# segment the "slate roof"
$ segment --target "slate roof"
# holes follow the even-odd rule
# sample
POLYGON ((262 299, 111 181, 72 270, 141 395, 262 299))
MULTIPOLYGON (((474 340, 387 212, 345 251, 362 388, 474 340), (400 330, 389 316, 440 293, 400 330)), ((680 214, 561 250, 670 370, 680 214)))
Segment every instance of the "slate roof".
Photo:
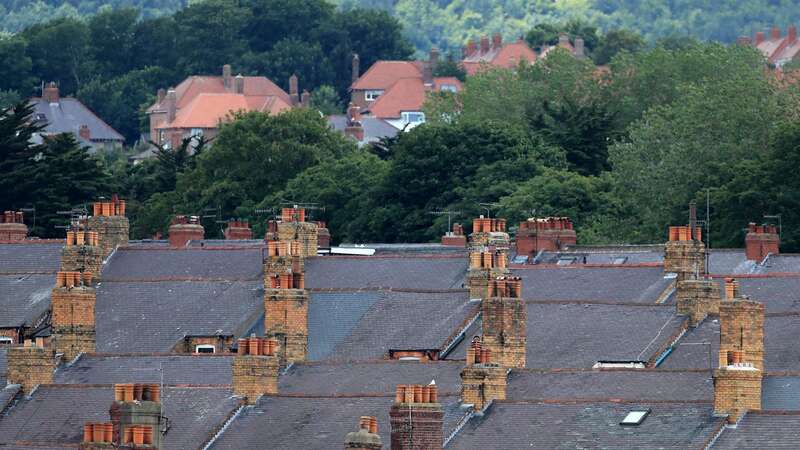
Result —
POLYGON ((538 268, 512 269, 513 274, 522 278, 522 296, 527 300, 608 301, 636 303, 655 303, 659 298, 674 282, 674 278, 665 278, 661 267, 629 268, 594 268, 567 267, 563 268, 538 268))
POLYGON ((187 279, 226 280, 261 279, 263 274, 261 249, 257 248, 195 249, 144 248, 134 249, 123 248, 116 251, 104 268, 102 275, 103 280, 125 281, 187 279))
POLYGON ((399 292, 382 290, 361 292, 312 292, 309 307, 309 359, 356 359, 360 360, 382 358, 391 350, 444 349, 451 337, 467 324, 469 320, 477 314, 479 306, 477 302, 470 302, 467 291, 439 293, 399 292))
POLYGON ((800 255, 796 254, 782 254, 780 255, 770 255, 761 267, 760 273, 800 273, 800 255))
POLYGON ((673 306, 636 306, 618 305, 527 303, 527 368, 590 368, 598 361, 613 361, 648 360, 657 356, 661 349, 679 334, 685 321, 684 317, 675 314, 673 306))
POLYGON ((754 449, 764 450, 795 449, 800 441, 800 413, 790 413, 778 412, 772 413, 763 411, 759 412, 752 411, 746 414, 737 424, 736 428, 726 428, 711 448, 715 450, 754 449))
POLYGON ((800 370, 800 348, 797 344, 798 330, 800 330, 800 315, 772 316, 768 315, 765 319, 764 343, 765 363, 765 369, 768 371, 796 371, 800 370))
MULTIPOLYGON (((390 446, 389 412, 394 399, 394 395, 382 397, 299 398, 272 396, 264 396, 252 407, 244 408, 238 418, 230 424, 222 435, 210 448, 217 450, 227 449, 236 450, 248 448, 262 448, 268 442, 270 448, 289 450, 297 449, 308 450, 341 448, 346 434, 357 430, 359 417, 363 415, 376 416, 378 424, 378 432, 386 449, 390 446)), ((439 396, 445 410, 444 423, 445 437, 466 414, 459 406, 457 398, 439 396)))
POLYGON ((754 261, 746 260, 745 249, 712 249, 709 258, 709 273, 714 274, 743 274, 752 273, 757 270, 757 265, 754 261))
POLYGON ((467 258, 459 256, 455 257, 427 257, 419 256, 407 257, 381 256, 361 257, 328 256, 308 258, 305 263, 305 284, 307 289, 348 289, 387 288, 422 290, 458 289, 462 287, 467 267, 467 258))
MULTIPOLYGON (((360 121, 364 131, 364 139, 360 142, 367 143, 376 142, 383 138, 390 138, 396 136, 400 131, 385 120, 373 117, 361 117, 360 121)), ((343 115, 333 115, 325 117, 332 129, 343 133, 347 125, 347 116, 343 115)))
POLYGON ((655 369, 638 369, 628 370, 616 369, 614 370, 549 371, 527 370, 512 370, 509 377, 507 392, 507 398, 514 400, 596 400, 619 399, 630 401, 713 401, 713 383, 710 371, 667 371, 655 369))
POLYGON ((0 386, 6 386, 7 370, 7 352, 5 348, 0 348, 0 386))
MULTIPOLYGON (((793 311, 800 312, 800 276, 796 277, 782 277, 758 278, 737 278, 740 284, 740 289, 741 293, 748 296, 752 299, 760 302, 764 304, 766 313, 777 313, 793 311)), ((720 283, 724 290, 724 280, 720 279, 720 283)))
MULTIPOLYGON (((468 256, 468 249, 464 247, 446 246, 439 243, 364 243, 357 246, 375 250, 375 256, 407 256, 430 255, 452 256, 461 255, 466 259, 468 256)), ((338 248, 355 248, 355 244, 340 244, 338 248)))
MULTIPOLYGON (((35 444, 78 444, 82 439, 85 422, 105 422, 109 420, 108 411, 114 397, 112 386, 58 385, 41 385, 32 396, 17 403, 0 422, 0 445, 23 441, 35 444)), ((161 449, 174 449, 199 448, 210 436, 210 432, 223 424, 228 417, 238 407, 239 401, 228 388, 190 388, 165 386, 162 392, 162 403, 165 416, 169 418, 171 427, 163 438, 161 449)))
POLYGON ((686 333, 675 345, 672 351, 658 367, 665 369, 717 369, 719 358, 720 329, 718 317, 709 317, 696 327, 688 329, 686 333))
POLYGON ((0 244, 0 274, 19 274, 21 273, 54 274, 60 269, 60 263, 61 251, 63 247, 63 241, 60 240, 56 241, 32 241, 24 243, 16 243, 0 244))
POLYGON ((61 97, 57 103, 50 103, 39 97, 28 100, 34 105, 36 115, 43 114, 47 123, 44 132, 50 134, 71 133, 78 137, 80 126, 85 125, 89 127, 91 141, 124 141, 124 137, 96 115, 77 99, 68 97, 61 97))
POLYGON ((97 348, 98 352, 167 352, 186 335, 228 335, 241 336, 263 313, 263 281, 259 279, 252 281, 173 281, 149 282, 101 282, 97 288, 96 320, 97 348))
POLYGON ((763 378, 762 385, 762 408, 765 410, 793 410, 800 411, 800 376, 774 376, 768 375, 763 378))
POLYGON ((598 449, 674 449, 703 448, 721 426, 724 419, 712 417, 713 405, 706 403, 676 403, 636 404, 597 403, 557 404, 498 401, 492 404, 482 417, 473 417, 447 446, 448 450, 489 448, 498 450, 527 448, 548 449, 587 448, 598 449), (648 408, 652 411, 639 426, 629 427, 618 425, 630 410, 648 408))
POLYGON ((145 355, 121 355, 83 354, 78 361, 71 365, 59 368, 55 375, 55 383, 64 384, 105 384, 126 383, 132 380, 142 383, 157 383, 174 384, 209 385, 232 385, 232 374, 231 367, 233 356, 211 355, 193 355, 179 354, 153 356, 145 355))
POLYGON ((0 413, 4 410, 16 396, 20 389, 19 385, 6 386, 5 382, 0 383, 1 388, 0 389, 0 413))
POLYGON ((546 251, 537 254, 534 263, 537 264, 556 264, 563 258, 575 258, 574 264, 613 264, 619 258, 625 258, 621 265, 653 263, 663 263, 663 246, 658 246, 658 248, 653 250, 647 249, 627 249, 623 247, 618 248, 580 249, 556 252, 546 251))
POLYGON ((414 383, 427 385, 432 380, 436 381, 440 394, 460 394, 461 385, 460 372, 465 365, 460 361, 446 361, 424 362, 390 360, 356 363, 303 363, 295 364, 279 379, 279 391, 281 395, 300 394, 310 396, 329 396, 363 394, 369 393, 374 394, 393 395, 398 384, 414 383))
POLYGON ((7 327, 34 326, 38 318, 42 317, 50 307, 50 295, 55 283, 55 274, 20 274, 18 275, 0 275, 0 312, 0 328, 7 327))

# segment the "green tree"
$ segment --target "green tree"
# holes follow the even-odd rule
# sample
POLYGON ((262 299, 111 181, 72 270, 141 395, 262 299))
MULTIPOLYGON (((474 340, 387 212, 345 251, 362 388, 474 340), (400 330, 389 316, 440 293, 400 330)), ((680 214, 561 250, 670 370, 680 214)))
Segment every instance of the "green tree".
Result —
POLYGON ((45 149, 40 145, 32 144, 35 135, 43 129, 43 125, 32 120, 34 110, 32 105, 25 101, 0 110, 0 173, 4 174, 0 179, 0 208, 7 210, 24 206, 35 186, 32 180, 33 162, 45 149))
POLYGON ((615 55, 623 51, 634 53, 645 47, 645 42, 643 38, 635 32, 627 30, 611 30, 603 36, 598 45, 592 53, 592 58, 596 64, 601 65, 608 64, 615 55))
POLYGON ((326 115, 334 115, 343 113, 343 108, 339 100, 339 98, 334 88, 328 85, 322 85, 314 91, 311 97, 311 107, 326 115))
POLYGON ((109 78, 121 75, 131 70, 138 59, 137 55, 133 55, 133 47, 137 22, 139 15, 139 11, 132 8, 125 8, 116 10, 105 10, 92 17, 88 22, 89 40, 89 51, 93 59, 98 66, 96 70, 109 78))
POLYGON ((36 84, 37 80, 32 73, 32 62, 27 53, 27 42, 22 38, 18 36, 0 36, 0 90, 10 91, 12 90, 25 95, 32 94, 33 88, 36 84))
POLYGON ((63 93, 75 93, 85 80, 89 51, 89 32, 86 24, 76 19, 65 18, 55 20, 45 24, 35 25, 22 32, 20 36, 28 42, 27 52, 32 62, 32 72, 36 78, 45 82, 56 81, 63 93))

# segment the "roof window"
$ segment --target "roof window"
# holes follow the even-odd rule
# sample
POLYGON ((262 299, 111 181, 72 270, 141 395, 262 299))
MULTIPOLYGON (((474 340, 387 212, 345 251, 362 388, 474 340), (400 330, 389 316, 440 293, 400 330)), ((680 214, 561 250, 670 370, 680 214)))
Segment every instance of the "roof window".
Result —
POLYGON ((635 360, 631 361, 599 361, 594 364, 592 368, 595 369, 643 369, 646 367, 646 363, 643 361, 638 361, 635 360))
POLYGON ((201 345, 196 345, 195 348, 195 353, 200 353, 211 354, 215 353, 215 345, 203 344, 201 345))
POLYGON ((576 259, 575 257, 567 257, 561 256, 558 260, 556 264, 560 266, 566 265, 570 265, 574 263, 576 259))
POLYGON ((645 409, 641 410, 637 410, 629 411, 620 423, 620 425, 629 426, 638 426, 643 422, 650 412, 650 409, 645 409))
POLYGON ((612 260, 612 264, 613 264, 617 265, 626 263, 628 258, 627 256, 620 256, 618 257, 614 257, 612 260))

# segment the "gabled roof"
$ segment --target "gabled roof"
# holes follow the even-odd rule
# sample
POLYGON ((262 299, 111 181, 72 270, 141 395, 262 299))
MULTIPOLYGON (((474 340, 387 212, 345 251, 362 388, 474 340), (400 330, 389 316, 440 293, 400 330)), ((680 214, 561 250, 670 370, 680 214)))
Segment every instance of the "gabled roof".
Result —
POLYGON ((399 80, 406 78, 422 78, 422 62, 418 61, 400 61, 380 60, 375 63, 351 85, 351 89, 356 90, 387 90, 399 80))
POLYGON ((590 268, 565 266, 557 268, 551 267, 512 269, 513 274, 522 278, 523 298, 530 300, 561 301, 609 301, 631 303, 646 303, 653 304, 662 297, 674 282, 674 278, 666 278, 662 267, 628 267, 590 268))
POLYGON ((42 133, 48 134, 71 133, 78 137, 80 127, 85 124, 90 132, 90 141, 124 141, 124 137, 96 115, 78 100, 70 97, 61 97, 57 103, 50 103, 40 97, 34 97, 29 100, 34 106, 34 117, 42 114, 47 123, 42 133))
POLYGON ((308 258, 305 263, 305 284, 307 289, 369 289, 388 288, 418 290, 445 290, 462 288, 467 268, 467 259, 461 255, 449 256, 379 256, 363 257, 333 256, 308 258))
MULTIPOLYGON (((181 109, 186 106, 200 94, 221 94, 231 92, 225 88, 222 76, 190 76, 175 87, 176 95, 176 108, 181 109)), ((267 97, 272 96, 277 97, 287 104, 291 103, 289 95, 282 89, 266 77, 256 76, 244 76, 243 93, 246 96, 267 97)), ((160 111, 166 111, 166 105, 163 101, 155 103, 148 108, 147 112, 160 111)))
POLYGON ((750 411, 737 423, 736 428, 727 426, 711 448, 715 450, 753 449, 768 450, 789 449, 796 448, 800 437, 800 412, 770 411, 750 411))
MULTIPOLYGON (((390 138, 395 136, 399 133, 398 129, 382 119, 374 117, 362 117, 359 119, 364 132, 364 138, 362 142, 369 143, 378 141, 383 138, 390 138)), ((331 127, 336 131, 343 132, 347 126, 348 118, 343 115, 334 115, 325 117, 331 127)))
POLYGON ((83 354, 75 363, 60 368, 55 375, 55 382, 61 384, 113 384, 130 382, 133 375, 137 383, 152 383, 206 385, 230 385, 232 381, 232 371, 231 367, 233 355, 212 354, 195 355, 181 354, 83 354))
POLYGON ((402 112, 414 112, 421 111, 429 91, 440 91, 443 85, 454 85, 458 91, 462 88, 459 80, 453 77, 434 77, 433 86, 426 86, 421 75, 413 78, 400 78, 382 93, 375 102, 367 108, 366 112, 376 117, 386 119, 400 118, 402 112))
POLYGON ((32 240, 21 243, 0 244, 0 312, 0 328, 6 327, 35 326, 35 322, 45 314, 50 306, 50 295, 55 282, 55 274, 59 269, 63 241, 40 241, 32 240))
POLYGON ((239 248, 229 247, 222 249, 203 249, 199 248, 181 249, 150 247, 141 248, 119 248, 103 269, 102 277, 103 281, 131 281, 146 280, 150 281, 173 280, 260 280, 263 272, 261 258, 261 250, 257 248, 239 248))
POLYGON ((473 75, 478 72, 483 68, 497 67, 501 68, 510 69, 516 68, 523 59, 532 65, 537 58, 536 53, 529 47, 525 41, 520 39, 514 42, 504 44, 499 48, 491 48, 486 52, 482 52, 478 48, 473 54, 466 57, 462 62, 464 68, 468 75, 473 75))
POLYGON ((274 115, 291 108, 291 104, 276 96, 249 96, 233 93, 200 93, 184 107, 178 110, 175 120, 156 127, 159 129, 204 128, 216 128, 223 122, 227 121, 234 113, 252 111, 267 112, 274 115))

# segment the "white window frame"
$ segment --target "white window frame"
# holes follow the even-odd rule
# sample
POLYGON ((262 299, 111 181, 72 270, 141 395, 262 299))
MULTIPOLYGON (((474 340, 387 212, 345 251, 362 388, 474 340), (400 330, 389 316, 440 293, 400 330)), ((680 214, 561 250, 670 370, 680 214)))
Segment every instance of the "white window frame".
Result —
POLYGON ((0 345, 10 345, 14 343, 13 338, 5 336, 0 336, 0 345))
POLYGON ((203 128, 192 128, 190 132, 190 136, 195 137, 202 137, 204 132, 203 128))
POLYGON ((424 112, 418 111, 405 111, 401 113, 401 117, 403 122, 409 124, 418 124, 425 123, 426 120, 424 112), (409 120, 411 115, 417 115, 421 117, 421 120, 413 121, 409 120))
POLYGON ((368 101, 374 101, 384 93, 384 90, 366 90, 364 93, 365 100, 368 101))
POLYGON ((458 92, 457 86, 453 84, 443 84, 439 87, 440 92, 450 92, 454 93, 458 92))
POLYGON ((211 354, 216 353, 216 347, 215 345, 207 344, 197 344, 199 345, 195 345, 195 353, 202 354, 211 354), (204 350, 211 349, 211 352, 203 352, 199 351, 202 349, 204 350))

